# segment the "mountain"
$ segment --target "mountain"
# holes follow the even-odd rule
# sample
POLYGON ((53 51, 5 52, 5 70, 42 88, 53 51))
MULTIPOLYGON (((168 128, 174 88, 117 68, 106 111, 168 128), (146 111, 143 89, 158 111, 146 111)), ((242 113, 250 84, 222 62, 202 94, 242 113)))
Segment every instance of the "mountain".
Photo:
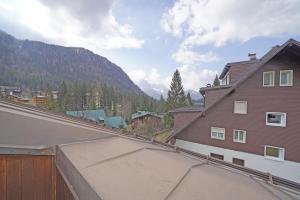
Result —
POLYGON ((197 101, 203 98, 201 94, 200 93, 200 92, 193 90, 187 90, 186 93, 186 95, 188 91, 189 92, 191 96, 192 99, 197 101))
MULTIPOLYGON (((152 83, 151 84, 147 81, 145 80, 143 80, 138 83, 139 87, 148 95, 156 99, 160 99, 161 94, 166 100, 168 92, 169 89, 164 86, 165 85, 152 83)), ((184 92, 187 94, 189 92, 193 101, 198 102, 203 98, 200 93, 194 90, 188 90, 184 92)))
POLYGON ((145 80, 141 80, 138 84, 141 89, 148 95, 154 98, 159 100, 161 95, 166 98, 167 96, 168 90, 169 89, 164 86, 165 85, 152 83, 151 84, 147 81, 145 80))
POLYGON ((83 48, 71 47, 66 47, 48 44, 42 42, 27 40, 20 40, 0 30, 0 85, 11 85, 20 86, 32 89, 44 89, 49 85, 54 86, 58 86, 63 80, 71 82, 81 82, 103 84, 114 86, 119 89, 126 92, 132 92, 138 94, 144 94, 142 90, 136 85, 132 81, 124 71, 118 66, 107 59, 88 50, 83 48))

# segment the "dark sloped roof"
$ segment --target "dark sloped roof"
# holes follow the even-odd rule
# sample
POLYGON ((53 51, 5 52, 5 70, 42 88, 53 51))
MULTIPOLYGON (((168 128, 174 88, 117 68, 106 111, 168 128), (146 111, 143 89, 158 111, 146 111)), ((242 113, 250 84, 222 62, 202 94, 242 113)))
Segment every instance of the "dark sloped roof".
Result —
POLYGON ((245 69, 246 70, 248 69, 245 67, 250 66, 260 61, 256 59, 254 60, 243 61, 235 62, 227 63, 224 68, 219 78, 222 79, 223 79, 225 75, 226 75, 230 68, 232 68, 238 66, 243 66, 245 69))
POLYGON ((205 112, 209 111, 212 108, 217 104, 219 103, 226 97, 233 92, 237 87, 243 83, 255 73, 268 62, 278 54, 284 49, 289 47, 296 46, 300 49, 300 43, 297 41, 293 39, 289 39, 289 40, 280 46, 273 47, 270 51, 265 54, 259 61, 255 63, 250 71, 246 74, 238 81, 230 87, 230 89, 223 95, 211 105, 206 108, 200 113, 196 116, 188 123, 183 127, 175 132, 166 139, 167 143, 169 141, 188 127, 193 123, 199 118, 203 116, 204 116, 205 112))
POLYGON ((186 107, 182 107, 174 109, 169 111, 171 113, 187 112, 199 112, 203 111, 204 107, 196 106, 184 106, 186 107))
POLYGON ((146 111, 139 111, 135 113, 134 112, 131 116, 131 119, 134 119, 146 116, 151 116, 155 117, 162 118, 162 116, 157 114, 158 113, 146 111))
POLYGON ((227 89, 231 87, 233 85, 222 85, 218 86, 204 87, 200 88, 199 92, 203 95, 205 92, 206 91, 210 90, 214 90, 227 89))

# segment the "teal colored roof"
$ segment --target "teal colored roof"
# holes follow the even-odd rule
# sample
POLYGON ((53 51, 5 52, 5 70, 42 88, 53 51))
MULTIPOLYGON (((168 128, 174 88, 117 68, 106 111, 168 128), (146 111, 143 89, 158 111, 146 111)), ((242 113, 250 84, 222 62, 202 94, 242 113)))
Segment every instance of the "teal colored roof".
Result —
POLYGON ((66 114, 77 117, 81 117, 89 119, 95 121, 100 122, 98 121, 105 120, 106 116, 105 111, 101 109, 97 110, 92 110, 76 111, 67 111, 66 114))
POLYGON ((127 128, 127 124, 126 123, 123 119, 122 117, 118 116, 114 116, 112 117, 107 117, 107 120, 106 120, 108 124, 110 124, 111 127, 115 127, 118 128, 123 125, 123 128, 127 128))
POLYGON ((134 119, 148 115, 150 115, 156 117, 162 118, 163 117, 154 112, 144 111, 139 111, 135 113, 134 112, 131 116, 131 119, 134 119))
POLYGON ((127 125, 123 118, 120 116, 118 116, 108 117, 103 109, 99 109, 97 110, 92 110, 74 111, 67 111, 66 114, 69 115, 77 117, 81 117, 97 122, 103 122, 103 120, 105 124, 110 126, 112 127, 119 128, 119 126, 123 124, 123 128, 127 128, 127 125))

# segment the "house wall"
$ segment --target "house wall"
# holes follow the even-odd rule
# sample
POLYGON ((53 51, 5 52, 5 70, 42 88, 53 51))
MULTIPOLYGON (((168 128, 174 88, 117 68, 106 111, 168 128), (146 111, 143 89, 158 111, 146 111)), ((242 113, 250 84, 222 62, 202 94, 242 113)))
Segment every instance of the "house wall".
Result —
POLYGON ((222 89, 206 90, 205 93, 205 108, 209 107, 211 105, 217 100, 225 94, 228 90, 228 88, 222 88, 222 89))
POLYGON ((0 200, 19 200, 23 199, 38 200, 42 199, 45 200, 51 200, 55 199, 55 173, 54 160, 53 156, 47 156, 13 155, 0 155, 0 200))
POLYGON ((146 116, 145 116, 132 120, 132 127, 135 129, 142 128, 149 124, 151 124, 152 125, 154 129, 160 129, 162 126, 162 119, 158 117, 155 117, 148 115, 146 116))
POLYGON ((199 119, 178 135, 175 137, 178 139, 206 145, 224 148, 264 156, 264 146, 268 145, 285 148, 285 160, 296 162, 300 162, 300 137, 299 133, 300 129, 299 117, 300 111, 300 61, 282 54, 280 58, 268 63, 237 88, 235 92, 228 96, 206 113, 205 117, 199 119), (266 126, 266 112, 285 112, 287 115, 287 123, 285 127, 266 126), (279 71, 289 69, 294 70, 294 85, 291 87, 279 87, 279 71), (275 87, 262 87, 262 81, 263 71, 276 70, 275 79, 275 87), (233 113, 234 103, 235 100, 246 100, 248 103, 248 113, 245 115, 233 113), (247 130, 246 140, 246 144, 233 142, 233 129, 247 130), (211 127, 220 127, 226 129, 225 137, 225 141, 221 140, 211 139, 211 127))
POLYGON ((231 162, 233 158, 237 158, 245 160, 245 166, 264 172, 267 172, 280 177, 284 178, 300 183, 300 163, 296 162, 288 161, 278 161, 265 158, 264 156, 253 154, 237 151, 206 145, 195 143, 190 142, 177 139, 176 142, 176 146, 177 146, 206 155, 210 155, 210 153, 220 154, 224 156, 224 161, 231 162))
POLYGON ((249 72, 253 67, 253 63, 254 62, 251 62, 252 64, 248 63, 245 63, 235 64, 232 66, 231 67, 229 71, 230 75, 229 74, 230 79, 230 83, 231 85, 235 83, 248 73, 249 73, 249 72))
POLYGON ((175 132, 179 130, 181 128, 188 124, 191 120, 199 114, 199 112, 175 112, 177 113, 173 113, 174 119, 174 125, 173 129, 175 132))

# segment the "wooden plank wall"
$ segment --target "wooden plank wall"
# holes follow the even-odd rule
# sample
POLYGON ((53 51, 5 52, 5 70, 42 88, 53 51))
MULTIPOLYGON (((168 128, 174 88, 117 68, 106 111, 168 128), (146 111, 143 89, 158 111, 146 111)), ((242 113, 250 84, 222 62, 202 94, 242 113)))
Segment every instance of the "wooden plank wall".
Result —
POLYGON ((72 194, 64 180, 62 176, 58 170, 56 170, 56 199, 59 200, 75 200, 75 199, 72 194))
POLYGON ((0 199, 3 200, 55 200, 55 184, 56 172, 54 160, 54 156, 42 156, 20 155, 0 155, 0 199))

